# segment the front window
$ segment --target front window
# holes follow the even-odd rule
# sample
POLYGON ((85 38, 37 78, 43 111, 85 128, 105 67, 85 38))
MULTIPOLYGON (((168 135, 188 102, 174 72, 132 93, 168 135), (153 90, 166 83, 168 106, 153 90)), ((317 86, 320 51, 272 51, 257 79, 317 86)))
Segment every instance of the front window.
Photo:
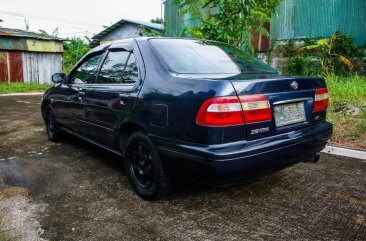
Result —
POLYGON ((71 74, 70 83, 71 84, 88 84, 94 82, 95 77, 97 69, 99 65, 99 63, 102 57, 102 52, 97 54, 90 57, 85 61, 71 74))
POLYGON ((149 41, 167 65, 171 71, 182 74, 224 74, 259 73, 276 73, 278 72, 274 69, 239 49, 224 43, 202 40, 176 39, 150 39, 149 41))

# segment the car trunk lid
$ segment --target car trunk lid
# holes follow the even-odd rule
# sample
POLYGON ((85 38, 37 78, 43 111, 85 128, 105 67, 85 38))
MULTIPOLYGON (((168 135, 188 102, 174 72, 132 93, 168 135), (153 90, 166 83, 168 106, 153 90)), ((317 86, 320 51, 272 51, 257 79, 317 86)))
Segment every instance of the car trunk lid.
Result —
POLYGON ((291 131, 315 124, 319 121, 325 120, 325 110, 313 112, 313 108, 316 90, 327 87, 323 78, 301 77, 291 77, 275 75, 242 75, 229 79, 237 93, 239 99, 247 96, 258 95, 264 95, 267 99, 272 115, 271 120, 253 123, 245 123, 244 127, 247 134, 247 139, 251 140, 291 131))

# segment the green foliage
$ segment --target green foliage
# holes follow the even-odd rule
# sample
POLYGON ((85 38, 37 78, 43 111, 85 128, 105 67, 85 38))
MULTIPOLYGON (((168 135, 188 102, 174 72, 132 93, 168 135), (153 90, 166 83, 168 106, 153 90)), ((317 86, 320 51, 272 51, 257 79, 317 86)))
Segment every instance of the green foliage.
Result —
POLYGON ((319 61, 317 61, 314 57, 310 56, 293 56, 288 59, 285 63, 284 68, 284 73, 288 75, 305 76, 315 76, 319 75, 321 71, 321 67, 319 61))
POLYGON ((250 45, 249 39, 251 31, 259 31, 265 36, 269 35, 268 31, 263 26, 264 22, 271 22, 271 14, 275 12, 275 8, 282 0, 175 0, 175 4, 178 4, 183 13, 190 13, 193 19, 199 20, 200 24, 196 26, 189 27, 188 32, 193 37, 221 41, 248 50, 250 45))
MULTIPOLYGON (((344 47, 340 44, 344 43, 345 37, 341 38, 342 42, 339 41, 340 32, 336 31, 330 39, 319 39, 316 43, 312 45, 308 45, 303 47, 298 50, 300 53, 305 52, 310 52, 315 53, 315 56, 317 56, 321 64, 322 68, 322 75, 327 76, 331 75, 335 73, 337 69, 336 67, 340 65, 344 66, 350 70, 354 70, 354 65, 351 61, 348 56, 342 54, 344 47)), ((350 48, 346 51, 351 52, 352 50, 351 45, 350 48)))
POLYGON ((145 26, 140 26, 139 36, 150 37, 160 37, 164 36, 164 33, 162 33, 158 31, 152 29, 145 26))
POLYGON ((333 75, 326 78, 327 85, 330 95, 330 105, 327 117, 334 126, 334 131, 332 139, 332 142, 348 146, 352 148, 355 146, 361 148, 366 148, 366 141, 365 143, 366 133, 366 77, 361 77, 356 75, 351 77, 341 77, 333 75))
POLYGON ((350 35, 347 35, 339 34, 337 37, 336 41, 334 43, 334 52, 339 53, 346 56, 353 57, 362 57, 364 53, 363 50, 363 48, 356 45, 354 41, 354 37, 350 35))
POLYGON ((72 37, 74 38, 69 38, 64 41, 64 73, 68 73, 71 69, 80 59, 82 57, 87 53, 90 49, 89 45, 83 39, 79 37, 72 37))
POLYGON ((140 26, 139 36, 148 37, 184 37, 184 28, 181 29, 176 35, 172 36, 167 34, 166 29, 168 28, 164 28, 165 30, 164 32, 160 32, 152 29, 145 26, 140 26))
POLYGON ((10 83, 0 83, 0 94, 18 93, 25 92, 42 92, 48 89, 51 85, 43 85, 35 83, 29 83, 17 82, 14 82, 10 83))

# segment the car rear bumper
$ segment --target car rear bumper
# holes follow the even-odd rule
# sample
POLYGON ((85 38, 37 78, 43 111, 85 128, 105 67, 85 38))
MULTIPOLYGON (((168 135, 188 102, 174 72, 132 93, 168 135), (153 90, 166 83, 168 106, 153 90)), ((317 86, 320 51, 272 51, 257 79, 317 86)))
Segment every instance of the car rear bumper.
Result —
POLYGON ((195 181, 213 185, 217 185, 230 183, 234 183, 246 178, 282 169, 291 165, 314 158, 327 144, 332 134, 332 124, 325 122, 313 126, 279 135, 252 141, 243 141, 232 143, 209 145, 204 145, 177 141, 154 136, 150 136, 155 144, 166 168, 172 175, 195 181))

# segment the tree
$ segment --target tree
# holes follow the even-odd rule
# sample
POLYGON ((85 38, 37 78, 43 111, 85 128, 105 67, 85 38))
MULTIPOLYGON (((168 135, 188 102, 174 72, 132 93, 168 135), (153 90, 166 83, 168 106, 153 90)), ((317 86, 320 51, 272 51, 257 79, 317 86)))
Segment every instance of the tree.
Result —
POLYGON ((264 23, 271 21, 271 14, 276 12, 275 7, 283 0, 175 0, 175 5, 177 3, 183 13, 189 13, 193 19, 200 21, 198 25, 189 27, 188 32, 192 37, 199 38, 222 41, 235 46, 248 49, 250 44, 250 31, 259 31, 265 36, 269 35, 268 31, 263 26, 264 23))
POLYGON ((64 72, 69 72, 74 65, 90 50, 90 48, 87 42, 83 39, 79 37, 74 37, 72 38, 67 38, 64 42, 64 72))

